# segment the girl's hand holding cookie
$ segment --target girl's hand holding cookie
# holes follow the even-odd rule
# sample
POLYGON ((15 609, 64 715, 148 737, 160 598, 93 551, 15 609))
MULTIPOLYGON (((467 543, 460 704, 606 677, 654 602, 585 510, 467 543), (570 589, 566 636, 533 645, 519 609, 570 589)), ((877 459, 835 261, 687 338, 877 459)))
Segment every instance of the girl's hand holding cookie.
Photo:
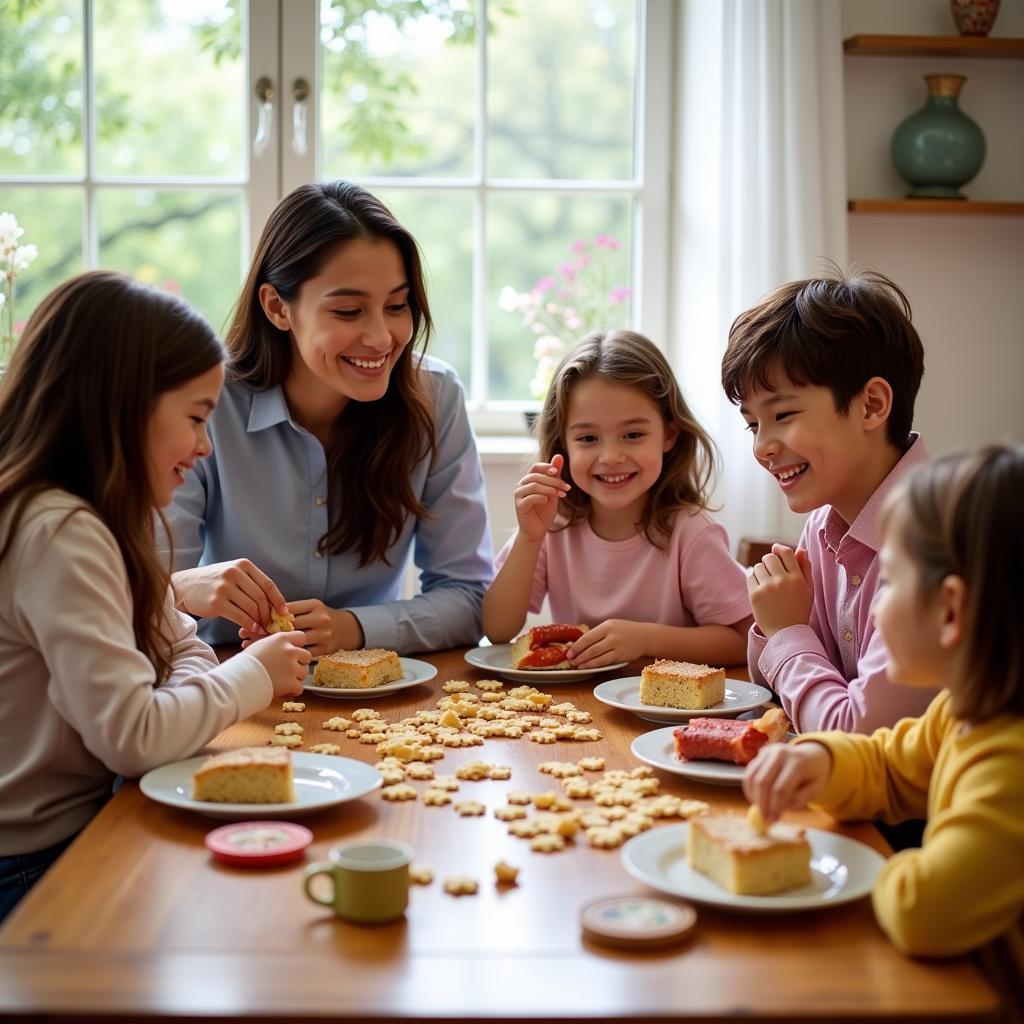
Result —
POLYGON ((565 458, 557 453, 550 463, 538 462, 533 465, 527 475, 522 478, 514 493, 516 514, 520 533, 524 538, 534 541, 542 540, 549 529, 557 512, 559 499, 569 492, 570 485, 560 477, 565 458))
POLYGON ((743 780, 743 791, 750 803, 759 807, 766 822, 776 821, 786 810, 801 808, 823 792, 830 776, 832 765, 831 753, 824 745, 814 742, 796 744, 768 743, 747 766, 743 780))

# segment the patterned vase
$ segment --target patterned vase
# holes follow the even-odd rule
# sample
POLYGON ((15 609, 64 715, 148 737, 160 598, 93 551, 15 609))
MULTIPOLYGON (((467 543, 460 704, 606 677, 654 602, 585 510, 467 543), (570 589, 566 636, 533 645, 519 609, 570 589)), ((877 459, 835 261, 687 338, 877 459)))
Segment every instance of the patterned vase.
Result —
POLYGON ((986 144, 981 128, 958 107, 958 96, 966 78, 960 75, 929 75, 925 77, 929 94, 924 107, 904 120, 897 128, 891 141, 891 156, 896 170, 913 187, 908 197, 966 199, 958 189, 977 174, 984 160, 986 144))
POLYGON ((952 15, 960 35, 977 36, 986 36, 990 32, 999 9, 1000 0, 950 0, 950 6, 952 15))

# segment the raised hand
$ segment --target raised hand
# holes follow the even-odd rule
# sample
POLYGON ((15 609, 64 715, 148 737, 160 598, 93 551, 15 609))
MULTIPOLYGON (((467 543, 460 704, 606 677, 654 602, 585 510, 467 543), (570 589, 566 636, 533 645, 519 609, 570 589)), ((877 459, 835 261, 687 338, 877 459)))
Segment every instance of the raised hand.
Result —
POLYGON ((538 541, 546 535, 557 513, 559 499, 569 491, 570 485, 560 478, 565 459, 561 454, 555 454, 550 463, 536 462, 520 481, 514 493, 515 509, 520 532, 527 540, 538 541))
POLYGON ((747 580, 748 591, 755 620, 766 637, 770 637, 787 626, 809 623, 814 595, 811 568, 804 549, 795 550, 782 544, 774 544, 771 551, 753 569, 747 580))

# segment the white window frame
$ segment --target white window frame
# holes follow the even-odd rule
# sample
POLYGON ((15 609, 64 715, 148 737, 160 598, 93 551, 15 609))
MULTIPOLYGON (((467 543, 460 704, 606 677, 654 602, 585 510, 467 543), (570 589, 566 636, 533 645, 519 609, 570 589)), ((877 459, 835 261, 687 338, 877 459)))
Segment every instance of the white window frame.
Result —
MULTIPOLYGON (((669 347, 670 185, 673 94, 672 43, 675 33, 676 4, 671 0, 638 0, 638 66, 640 72, 636 99, 636 155, 633 179, 620 181, 536 181, 486 177, 486 33, 478 32, 476 147, 473 175, 458 179, 357 178, 365 187, 471 192, 474 197, 474 250, 471 378, 465 383, 473 425, 483 435, 522 434, 522 410, 536 407, 537 402, 487 400, 488 369, 486 208, 488 195, 505 191, 535 190, 567 195, 621 194, 634 200, 633 324, 665 348, 669 347)), ((95 173, 94 0, 82 0, 84 101, 83 108, 84 174, 55 177, 5 176, 0 185, 52 188, 79 185, 83 190, 83 265, 88 269, 99 265, 96 197, 98 188, 204 189, 242 194, 245 211, 241 235, 241 266, 245 268, 265 220, 280 198, 304 182, 318 180, 316 95, 320 92, 319 0, 250 0, 244 5, 245 71, 248 92, 245 163, 241 177, 161 176, 108 177, 95 173), (257 81, 268 77, 272 87, 272 126, 268 145, 258 154, 252 146, 258 117, 257 81), (296 153, 292 126, 295 110, 294 84, 301 77, 313 91, 306 102, 307 151, 296 153)), ((486 23, 487 0, 477 0, 479 24, 486 23)))
MULTIPOLYGON (((480 435, 523 434, 522 410, 537 407, 537 402, 488 400, 488 310, 484 304, 487 278, 486 213, 488 197, 497 192, 535 190, 564 195, 619 194, 634 200, 633 325, 668 349, 670 236, 670 165, 672 146, 672 42, 675 31, 675 3, 671 0, 638 0, 639 16, 637 66, 640 70, 636 99, 636 155, 633 179, 620 181, 538 181, 489 177, 485 174, 487 130, 486 91, 487 60, 486 33, 477 32, 476 145, 473 174, 467 177, 435 179, 381 176, 353 178, 369 189, 396 189, 433 192, 454 191, 473 194, 474 223, 472 348, 470 380, 464 381, 473 426, 480 435)), ((308 102, 307 134, 311 144, 304 155, 295 153, 290 131, 294 112, 293 84, 302 77, 320 93, 319 0, 282 0, 281 65, 280 80, 283 84, 281 144, 282 193, 320 177, 317 149, 316 102, 308 102)), ((486 24, 487 0, 477 0, 478 24, 486 24)))

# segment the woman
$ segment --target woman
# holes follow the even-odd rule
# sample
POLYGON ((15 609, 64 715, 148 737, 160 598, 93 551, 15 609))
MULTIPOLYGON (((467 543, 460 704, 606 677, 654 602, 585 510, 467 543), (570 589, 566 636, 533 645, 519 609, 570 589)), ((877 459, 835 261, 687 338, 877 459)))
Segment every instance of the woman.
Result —
POLYGON ((477 642, 481 599, 493 572, 482 476, 460 384, 451 367, 414 351, 417 341, 425 345, 432 328, 417 243, 377 198, 349 182, 302 185, 279 203, 264 228, 228 332, 228 383, 209 427, 215 454, 190 470, 168 516, 174 530, 174 580, 179 608, 203 619, 199 635, 214 644, 262 637, 271 621, 271 609, 292 615, 315 657, 339 649, 383 647, 406 653, 477 642), (406 601, 399 598, 410 550, 421 571, 422 593, 406 601))

